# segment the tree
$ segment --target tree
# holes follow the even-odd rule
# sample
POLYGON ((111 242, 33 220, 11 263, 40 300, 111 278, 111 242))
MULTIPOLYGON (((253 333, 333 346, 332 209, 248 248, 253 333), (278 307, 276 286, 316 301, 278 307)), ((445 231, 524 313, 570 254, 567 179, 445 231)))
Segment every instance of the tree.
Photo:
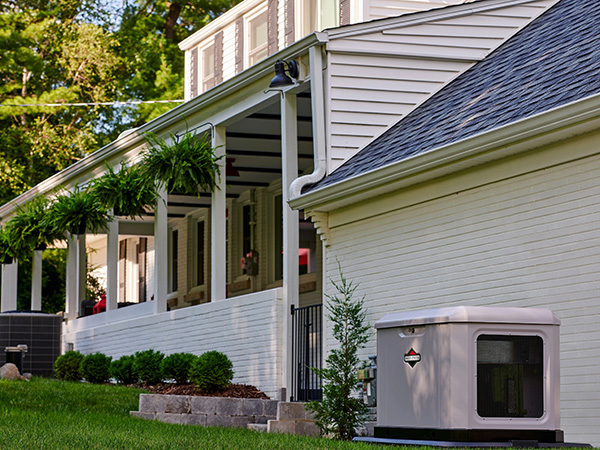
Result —
POLYGON ((312 401, 307 404, 307 408, 315 413, 317 423, 323 435, 329 435, 342 440, 351 440, 356 434, 356 429, 364 422, 368 409, 361 398, 355 396, 357 381, 357 372, 363 365, 358 356, 358 351, 363 348, 368 340, 368 334, 369 326, 365 324, 364 297, 357 300, 352 299, 358 286, 347 280, 342 273, 341 266, 338 261, 340 283, 330 280, 337 291, 337 295, 326 295, 327 299, 328 319, 333 323, 333 336, 340 347, 332 349, 326 360, 326 367, 322 369, 312 369, 324 381, 323 392, 323 398, 321 402, 312 401))
MULTIPOLYGON (((117 43, 113 36, 100 26, 77 19, 85 5, 75 0, 60 0, 47 3, 30 1, 18 6, 4 6, 0 15, 0 47, 4 50, 0 60, 0 105, 82 102, 101 102, 113 99, 119 88, 113 80, 118 77, 121 61, 116 53, 117 43)), ((106 107, 83 108, 53 107, 25 107, 3 106, 0 111, 0 202, 4 202, 23 192, 111 140, 113 135, 103 135, 96 132, 104 123, 113 121, 114 112, 106 107)))
POLYGON ((164 0, 138 0, 127 2, 122 10, 105 0, 0 0, 0 93, 0 126, 0 205, 113 140, 125 129, 138 126, 165 112, 176 104, 149 104, 134 106, 48 107, 18 107, 6 105, 53 103, 105 102, 136 100, 171 100, 183 98, 184 56, 176 44, 242 0, 178 0, 171 2, 164 0))
MULTIPOLYGON (((116 33, 120 46, 120 57, 125 61, 126 71, 123 91, 129 98, 149 100, 182 99, 183 95, 184 56, 177 44, 184 39, 239 3, 242 0, 152 0, 144 1, 140 0, 126 4, 121 17, 121 25, 116 33)), ((132 126, 138 126, 156 117, 171 108, 171 104, 147 104, 130 111, 132 118, 132 126)))

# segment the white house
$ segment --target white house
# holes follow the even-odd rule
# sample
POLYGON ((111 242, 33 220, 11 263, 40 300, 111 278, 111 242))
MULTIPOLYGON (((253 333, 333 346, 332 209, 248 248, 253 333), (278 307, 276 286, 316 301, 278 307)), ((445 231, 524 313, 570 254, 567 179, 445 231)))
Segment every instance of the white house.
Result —
MULTIPOLYGON (((600 443, 600 436, 591 423, 600 416, 600 391, 592 379, 599 366, 584 362, 594 354, 594 334, 600 330, 593 320, 593 220, 592 169, 586 160, 596 123, 585 108, 595 98, 555 105, 565 116, 538 119, 538 110, 503 124, 504 112, 523 109, 514 96, 541 76, 532 69, 554 60, 552 47, 522 65, 518 85, 495 85, 493 75, 478 78, 478 67, 489 67, 506 46, 545 20, 554 8, 580 13, 573 0, 342 0, 336 1, 246 0, 180 44, 186 55, 186 102, 135 131, 130 132, 0 208, 0 216, 7 221, 16 205, 64 186, 80 185, 103 173, 105 165, 134 164, 147 145, 143 133, 151 132, 164 137, 190 129, 208 133, 230 169, 215 193, 190 196, 162 194, 155 213, 135 222, 121 217, 110 223, 108 234, 72 237, 69 241, 68 286, 63 343, 85 353, 100 351, 115 357, 150 348, 166 352, 220 350, 233 360, 236 382, 252 383, 273 397, 285 386, 289 397, 302 398, 318 387, 303 369, 307 362, 320 364, 332 340, 320 337, 321 305, 328 278, 337 277, 336 258, 366 296, 371 323, 389 311, 453 303, 547 305, 563 318, 563 424, 569 439, 600 443), (86 247, 88 257, 107 286, 107 312, 80 318, 86 247), (293 85, 269 90, 277 60, 296 61, 300 71, 293 85), (560 235, 544 247, 538 226, 559 230, 559 218, 571 227, 573 242, 560 235), (490 94, 512 92, 511 100, 478 110, 490 94), (462 79, 484 86, 465 106, 462 79), (399 142, 424 141, 415 153, 397 151, 399 142), (583 311, 582 327, 589 339, 578 339, 577 313, 583 311), (251 269, 239 262, 250 253, 259 262, 251 269), (572 138, 568 153, 551 143, 572 138), (571 199, 581 206, 558 210, 571 199), (477 126, 475 133, 463 135, 461 130, 477 126), (589 407, 575 407, 583 397, 589 407), (441 109, 428 116, 433 104, 441 109), (575 249, 585 235, 587 244, 575 249), (399 135, 407 127, 413 135, 399 135), (577 349, 582 340, 588 350, 577 349), (307 313, 307 323, 297 323, 307 313), (119 309, 118 303, 134 303, 119 309)), ((15 264, 3 266, 2 311, 16 309, 15 264)), ((597 13, 598 7, 591 5, 577 19, 597 13)), ((533 40, 523 53, 543 43, 533 40)), ((598 72, 581 70, 594 79, 598 72)), ((366 352, 374 352, 374 337, 366 352)))
MULTIPOLYGON (((346 277, 359 284, 357 295, 365 295, 371 324, 387 313, 460 305, 531 306, 550 308, 561 319, 561 424, 567 440, 600 445, 600 322, 599 285, 600 235, 597 224, 600 211, 598 172, 600 168, 600 53, 597 45, 600 5, 596 2, 561 0, 488 57, 454 80, 300 196, 290 202, 314 218, 325 245, 324 273, 335 279, 339 259, 346 277)), ((374 338, 363 356, 375 352, 374 338)))

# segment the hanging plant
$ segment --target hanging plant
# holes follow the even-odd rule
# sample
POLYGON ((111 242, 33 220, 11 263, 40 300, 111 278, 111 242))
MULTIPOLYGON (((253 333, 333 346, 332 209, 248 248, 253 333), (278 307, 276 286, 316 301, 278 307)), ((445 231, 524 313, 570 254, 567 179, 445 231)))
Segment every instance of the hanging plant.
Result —
POLYGON ((10 264, 13 262, 13 258, 15 258, 15 250, 13 244, 12 246, 13 241, 10 230, 7 230, 5 225, 5 227, 0 227, 0 264, 10 264))
POLYGON ((86 232, 95 233, 101 230, 105 230, 108 222, 110 219, 106 207, 100 203, 97 197, 90 192, 90 189, 78 189, 76 186, 74 191, 69 193, 69 195, 58 195, 52 205, 51 218, 51 224, 55 233, 63 233, 67 231, 72 234, 85 234, 86 232))
POLYGON ((223 156, 216 156, 215 151, 210 142, 208 132, 201 137, 187 131, 181 136, 176 136, 170 133, 171 143, 166 142, 152 133, 146 133, 146 138, 151 147, 143 155, 142 165, 143 169, 149 178, 157 181, 167 187, 169 193, 175 192, 183 194, 199 195, 201 191, 214 192, 221 175, 218 162, 223 156))
POLYGON ((158 197, 155 188, 154 181, 146 176, 142 166, 126 166, 122 163, 118 172, 115 172, 112 167, 107 164, 107 170, 105 174, 93 181, 90 189, 92 194, 103 205, 109 210, 113 210, 115 215, 127 216, 133 219, 140 217, 145 213, 147 208, 154 208, 158 197))
POLYGON ((52 226, 50 214, 50 206, 48 200, 43 196, 37 196, 25 204, 16 206, 15 213, 6 226, 14 240, 14 244, 18 259, 28 259, 33 250, 43 250, 50 244, 56 240, 62 238, 61 234, 56 233, 52 226))

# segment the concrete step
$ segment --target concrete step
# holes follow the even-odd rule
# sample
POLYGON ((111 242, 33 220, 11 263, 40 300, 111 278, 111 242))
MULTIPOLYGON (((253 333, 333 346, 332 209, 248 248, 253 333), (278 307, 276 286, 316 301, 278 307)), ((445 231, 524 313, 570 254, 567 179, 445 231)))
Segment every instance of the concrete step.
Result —
POLYGON ((320 435, 320 431, 314 421, 306 419, 295 419, 293 420, 269 420, 267 431, 270 433, 279 433, 306 436, 317 437, 320 435))
POLYGON ((254 423, 250 423, 246 425, 249 430, 260 432, 267 432, 267 427, 269 426, 265 423, 266 424, 254 423))

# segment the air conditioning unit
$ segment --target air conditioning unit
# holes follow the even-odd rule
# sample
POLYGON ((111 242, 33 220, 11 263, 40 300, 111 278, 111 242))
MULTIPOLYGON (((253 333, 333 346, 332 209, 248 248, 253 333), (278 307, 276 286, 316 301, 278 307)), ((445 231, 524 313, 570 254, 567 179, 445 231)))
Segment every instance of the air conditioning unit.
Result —
POLYGON ((563 433, 560 428, 559 383, 559 320, 550 310, 534 308, 482 307, 459 306, 445 308, 388 314, 376 323, 378 363, 377 422, 374 438, 405 440, 464 442, 487 442, 536 441, 546 443, 563 443, 563 433))

